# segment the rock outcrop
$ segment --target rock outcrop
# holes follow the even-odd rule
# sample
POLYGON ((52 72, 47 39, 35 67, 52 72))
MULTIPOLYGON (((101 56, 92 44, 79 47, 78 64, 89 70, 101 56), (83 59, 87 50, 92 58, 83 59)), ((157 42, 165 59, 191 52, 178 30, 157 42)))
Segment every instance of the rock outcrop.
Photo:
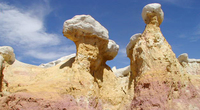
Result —
POLYGON ((124 77, 128 75, 129 75, 130 71, 131 73, 130 66, 131 65, 127 66, 123 68, 116 69, 116 67, 112 69, 116 76, 119 77, 124 77))
POLYGON ((76 45, 77 50, 74 64, 72 65, 75 65, 80 69, 85 71, 86 70, 91 73, 95 71, 99 68, 101 64, 104 64, 107 60, 111 60, 117 55, 119 48, 119 47, 114 41, 110 40, 109 39, 108 33, 107 29, 102 26, 102 25, 89 15, 76 15, 76 16, 69 20, 65 21, 63 28, 63 34, 69 39, 73 41, 76 45))
POLYGON ((200 75, 200 59, 190 59, 188 58, 188 54, 185 53, 181 54, 178 58, 178 59, 180 63, 183 67, 184 68, 186 69, 189 74, 194 75, 200 75))
POLYGON ((116 110, 152 110, 156 109, 167 110, 189 110, 200 109, 200 91, 199 60, 189 59, 187 54, 182 55, 177 59, 170 46, 160 30, 160 26, 164 18, 164 14, 160 4, 155 3, 146 5, 141 13, 146 26, 143 33, 136 34, 131 37, 126 49, 127 55, 130 59, 130 66, 119 69, 115 67, 111 69, 106 63, 107 60, 112 60, 118 53, 119 47, 114 41, 109 39, 108 32, 101 24, 89 15, 78 15, 64 22, 63 31, 63 35, 74 42, 76 46, 76 53, 59 59, 43 65, 37 66, 23 63, 15 59, 15 56, 11 47, 0 47, 0 66, 1 71, 0 78, 0 110, 28 110, 32 109, 37 110, 116 110))
POLYGON ((130 44, 132 41, 134 45, 127 47, 128 55, 131 61, 131 67, 132 75, 130 80, 134 81, 134 97, 132 102, 131 109, 141 109, 145 110, 154 109, 183 109, 193 109, 200 108, 200 105, 197 103, 200 98, 199 95, 198 88, 194 87, 192 81, 191 83, 190 78, 180 64, 172 50, 171 47, 166 40, 161 32, 159 27, 163 20, 164 16, 162 9, 160 4, 154 3, 146 5, 143 9, 142 16, 146 25, 145 29, 141 36, 137 37, 137 41, 131 39, 130 44), (189 102, 186 100, 190 100, 189 102))
POLYGON ((164 18, 164 13, 162 9, 161 10, 161 5, 157 3, 152 3, 147 5, 143 8, 142 13, 142 17, 143 19, 146 24, 153 23, 156 25, 161 26, 159 25, 163 22, 164 18), (152 19, 155 15, 156 16, 156 20, 152 20, 152 19), (158 22, 159 23, 154 23, 154 22, 158 22))
POLYGON ((129 105, 130 101, 127 96, 120 84, 120 82, 112 71, 109 66, 105 65, 107 60, 111 60, 117 55, 119 47, 115 42, 109 39, 108 35, 108 31, 98 22, 95 19, 88 15, 78 15, 73 18, 65 22, 63 28, 63 34, 72 41, 76 44, 77 52, 75 58, 68 58, 64 60, 63 59, 54 61, 44 66, 48 68, 41 68, 40 66, 28 65, 16 60, 12 65, 7 66, 4 70, 5 78, 8 82, 9 86, 3 89, 6 93, 3 98, 0 98, 0 103, 4 103, 0 108, 1 109, 6 109, 10 108, 15 109, 29 109, 27 108, 36 109, 86 109, 84 110, 93 109, 111 109, 124 108, 124 105, 129 105))
POLYGON ((0 48, 0 92, 2 92, 2 89, 4 88, 4 84, 6 87, 7 85, 6 79, 5 81, 3 77, 4 76, 3 71, 5 67, 7 64, 10 65, 15 61, 15 56, 13 48, 8 46, 3 46, 1 47, 0 48))
MULTIPOLYGON (((108 31, 102 25, 89 15, 78 15, 69 20, 65 21, 63 28, 63 33, 64 35, 75 43, 77 50, 75 60, 73 64, 72 65, 72 73, 75 73, 73 78, 74 82, 87 82, 87 86, 83 89, 81 85, 74 87, 86 92, 79 93, 85 96, 89 97, 93 96, 101 98, 102 102, 104 103, 111 103, 109 106, 105 104, 103 108, 105 109, 107 108, 113 109, 116 107, 121 108, 119 107, 123 107, 122 104, 127 103, 122 101, 127 100, 129 99, 125 98, 124 98, 126 94, 121 87, 122 86, 117 86, 120 84, 111 69, 106 64, 106 60, 111 60, 117 55, 119 47, 114 41, 109 39, 108 35, 108 31)), ((70 94, 78 93, 76 91, 72 91, 70 94)))
POLYGON ((0 47, 0 55, 4 58, 4 62, 5 60, 8 64, 12 64, 15 60, 15 56, 13 48, 8 46, 4 46, 0 47))
POLYGON ((72 59, 77 55, 75 53, 67 56, 65 56, 60 58, 54 61, 52 61, 48 63, 39 65, 40 67, 47 68, 55 66, 63 61, 64 61, 68 59, 72 59))

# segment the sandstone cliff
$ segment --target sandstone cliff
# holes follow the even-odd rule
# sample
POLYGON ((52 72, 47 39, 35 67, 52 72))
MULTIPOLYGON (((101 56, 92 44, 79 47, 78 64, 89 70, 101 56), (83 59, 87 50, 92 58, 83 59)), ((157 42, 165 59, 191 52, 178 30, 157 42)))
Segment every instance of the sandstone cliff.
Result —
POLYGON ((156 109, 171 110, 189 110, 200 109, 200 91, 199 60, 189 59, 186 54, 182 55, 177 59, 170 46, 160 30, 160 26, 164 18, 164 14, 159 3, 147 4, 143 9, 142 16, 146 26, 143 33, 135 34, 130 38, 130 42, 127 46, 127 55, 130 59, 130 65, 121 69, 114 68, 111 70, 109 66, 105 64, 107 60, 112 60, 118 53, 119 47, 114 41, 109 39, 108 30, 97 21, 89 15, 77 15, 71 19, 65 21, 63 27, 63 35, 74 42, 76 46, 76 55, 70 55, 49 63, 36 66, 23 63, 15 59, 14 53, 11 47, 0 48, 0 65, 1 63, 0 86, 1 93, 0 100, 0 110, 136 110, 152 110, 156 109))

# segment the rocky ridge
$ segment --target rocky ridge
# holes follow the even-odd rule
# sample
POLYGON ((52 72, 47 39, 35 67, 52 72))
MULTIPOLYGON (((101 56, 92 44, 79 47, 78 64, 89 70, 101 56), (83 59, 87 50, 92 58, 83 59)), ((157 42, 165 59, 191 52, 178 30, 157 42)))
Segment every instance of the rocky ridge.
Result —
POLYGON ((174 110, 189 110, 200 109, 200 91, 199 60, 189 59, 187 54, 180 55, 177 59, 170 46, 160 30, 160 26, 164 18, 164 14, 159 3, 147 4, 143 9, 142 14, 143 19, 146 24, 144 32, 140 34, 136 34, 131 37, 126 49, 127 51, 127 55, 130 59, 130 66, 119 69, 113 68, 111 69, 106 63, 107 60, 112 60, 118 53, 119 47, 114 41, 109 39, 108 30, 97 21, 89 15, 77 15, 71 19, 65 21, 63 27, 63 35, 74 42, 77 50, 76 55, 70 55, 40 66, 36 66, 23 63, 15 59, 14 53, 12 47, 0 47, 0 61, 1 67, 0 82, 1 80, 0 88, 1 92, 0 103, 0 109, 5 110, 28 110, 32 109, 43 110, 104 110, 136 110, 140 109, 147 110, 161 109, 174 110))

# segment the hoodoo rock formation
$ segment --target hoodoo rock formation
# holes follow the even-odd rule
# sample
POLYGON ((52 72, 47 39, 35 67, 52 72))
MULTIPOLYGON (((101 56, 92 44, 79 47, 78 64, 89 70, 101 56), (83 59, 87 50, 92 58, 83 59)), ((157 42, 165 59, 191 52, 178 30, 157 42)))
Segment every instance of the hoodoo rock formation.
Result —
POLYGON ((132 102, 131 109, 141 109, 145 110, 154 109, 166 109, 170 110, 181 109, 195 109, 200 107, 200 105, 197 103, 199 99, 199 94, 198 89, 194 87, 192 82, 191 82, 190 78, 185 70, 180 64, 172 50, 171 47, 166 40, 161 32, 159 27, 163 20, 164 16, 162 9, 160 4, 154 3, 146 5, 143 9, 142 15, 143 19, 146 24, 145 30, 138 38, 137 36, 137 40, 131 40, 129 44, 133 43, 135 45, 127 46, 127 52, 131 62, 131 67, 132 75, 130 79, 134 81, 134 97, 132 102))
POLYGON ((89 15, 78 15, 69 20, 65 21, 63 28, 63 32, 64 36, 65 36, 71 40, 76 44, 77 51, 76 54, 75 61, 73 64, 73 65, 77 65, 78 68, 85 71, 92 72, 96 71, 100 66, 100 65, 104 63, 108 60, 112 60, 117 54, 119 49, 119 47, 114 41, 107 39, 109 38, 107 29, 102 26, 102 25, 89 15))
POLYGON ((118 52, 119 47, 114 41, 109 39, 108 30, 97 21, 89 15, 77 15, 70 19, 65 21, 63 27, 63 35, 74 42, 76 46, 76 54, 69 55, 49 63, 36 66, 23 63, 15 59, 15 55, 11 47, 0 47, 0 110, 156 110, 196 110, 200 109, 200 60, 189 59, 187 54, 182 54, 177 59, 170 46, 164 37, 160 29, 160 26, 164 18, 164 14, 161 8, 161 4, 155 3, 146 5, 143 9, 142 14, 143 19, 146 24, 144 32, 136 34, 131 37, 126 49, 127 55, 130 59, 130 65, 120 69, 116 69, 116 67, 110 68, 105 61, 114 59, 118 52))
POLYGON ((15 60, 15 56, 13 48, 8 46, 4 46, 0 47, 0 92, 2 92, 3 86, 4 85, 8 86, 7 85, 7 83, 3 78, 4 74, 3 75, 3 71, 6 65, 9 64, 9 65, 13 64, 13 63, 15 60), (5 82, 6 84, 4 84, 5 82))
POLYGON ((0 108, 1 109, 6 109, 10 108, 15 109, 29 109, 29 107, 32 109, 86 109, 84 110, 93 109, 109 109, 124 108, 127 102, 129 102, 124 91, 119 81, 115 75, 112 71, 109 66, 105 65, 107 60, 111 60, 117 55, 119 47, 115 42, 109 39, 108 35, 108 31, 102 25, 89 15, 78 15, 73 18, 69 20, 65 21, 63 28, 63 34, 68 38, 73 41, 76 45, 77 52, 75 57, 70 57, 62 58, 40 66, 35 66, 22 63, 16 60, 13 64, 5 67, 4 72, 4 77, 8 82, 9 86, 4 89, 5 93, 1 99, 0 97, 0 103, 4 103, 0 108))

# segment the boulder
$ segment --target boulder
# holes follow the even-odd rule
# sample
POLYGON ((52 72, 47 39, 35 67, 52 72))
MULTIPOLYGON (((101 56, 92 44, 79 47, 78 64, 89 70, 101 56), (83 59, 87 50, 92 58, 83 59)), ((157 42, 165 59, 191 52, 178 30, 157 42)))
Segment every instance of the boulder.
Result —
POLYGON ((15 56, 13 48, 9 46, 1 46, 0 49, 0 55, 3 56, 4 60, 9 64, 12 64, 15 60, 15 56))
POLYGON ((161 5, 158 3, 150 3, 152 4, 148 4, 145 6, 144 7, 142 11, 142 17, 145 23, 148 24, 151 22, 157 22, 159 23, 155 23, 153 24, 159 25, 163 22, 164 18, 164 13, 162 9, 161 10, 161 5), (156 19, 155 17, 156 15, 156 19))
POLYGON ((188 54, 186 53, 182 53, 184 54, 179 55, 178 58, 180 64, 186 69, 189 74, 194 75, 200 75, 200 59, 192 59, 188 58, 188 54))
POLYGON ((184 62, 188 63, 188 54, 186 53, 184 53, 180 55, 179 54, 178 58, 177 58, 180 63, 184 62))

